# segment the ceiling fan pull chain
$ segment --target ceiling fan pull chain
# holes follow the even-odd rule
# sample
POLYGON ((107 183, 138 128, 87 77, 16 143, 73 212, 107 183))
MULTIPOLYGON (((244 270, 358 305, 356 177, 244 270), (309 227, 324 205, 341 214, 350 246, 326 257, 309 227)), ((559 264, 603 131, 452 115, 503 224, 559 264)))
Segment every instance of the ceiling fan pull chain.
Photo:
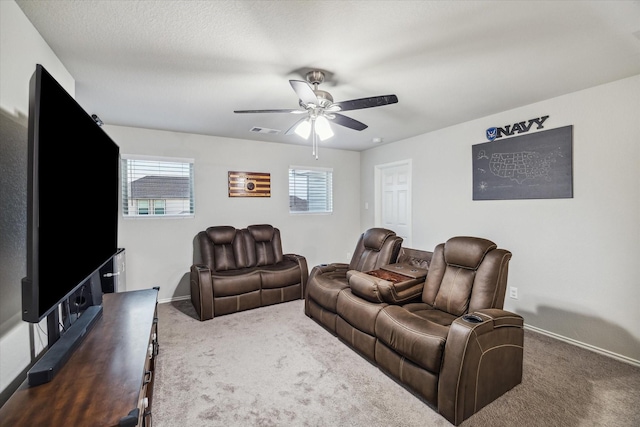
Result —
POLYGON ((311 122, 312 126, 312 131, 311 129, 312 137, 312 155, 314 155, 316 160, 318 159, 318 152, 317 137, 315 129, 315 118, 312 118, 311 122))

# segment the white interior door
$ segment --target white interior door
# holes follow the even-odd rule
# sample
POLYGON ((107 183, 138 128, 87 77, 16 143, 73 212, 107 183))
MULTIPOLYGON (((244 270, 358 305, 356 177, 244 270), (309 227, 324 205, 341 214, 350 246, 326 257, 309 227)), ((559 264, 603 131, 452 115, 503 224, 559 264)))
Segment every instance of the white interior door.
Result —
POLYGON ((376 166, 376 211, 375 220, 376 226, 386 228, 395 231, 397 235, 404 239, 403 246, 411 248, 412 234, 411 205, 412 196, 411 191, 411 160, 404 161, 381 165, 376 166))

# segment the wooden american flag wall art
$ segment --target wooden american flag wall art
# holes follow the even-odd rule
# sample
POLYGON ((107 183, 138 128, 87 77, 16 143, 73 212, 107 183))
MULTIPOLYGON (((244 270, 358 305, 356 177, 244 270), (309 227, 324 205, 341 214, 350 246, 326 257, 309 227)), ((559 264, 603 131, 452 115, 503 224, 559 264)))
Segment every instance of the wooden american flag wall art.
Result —
POLYGON ((270 184, 270 173, 252 172, 228 171, 228 191, 229 197, 271 197, 270 184))

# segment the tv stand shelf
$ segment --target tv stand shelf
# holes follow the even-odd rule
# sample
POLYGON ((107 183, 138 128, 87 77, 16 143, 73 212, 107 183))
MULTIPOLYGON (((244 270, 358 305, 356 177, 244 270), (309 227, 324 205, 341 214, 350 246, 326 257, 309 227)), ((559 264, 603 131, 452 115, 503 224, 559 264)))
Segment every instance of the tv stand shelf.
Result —
POLYGON ((157 329, 157 302, 158 288, 144 290, 106 294, 103 298, 103 314, 66 363, 50 382, 32 387, 25 381, 0 410, 0 426, 37 426, 41 427, 76 426, 151 426, 151 410, 155 361, 158 350, 157 329))

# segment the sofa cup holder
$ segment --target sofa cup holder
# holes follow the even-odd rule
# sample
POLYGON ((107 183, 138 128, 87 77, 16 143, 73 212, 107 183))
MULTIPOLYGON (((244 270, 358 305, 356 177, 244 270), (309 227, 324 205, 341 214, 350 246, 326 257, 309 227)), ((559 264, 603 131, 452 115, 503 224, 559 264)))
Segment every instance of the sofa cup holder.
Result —
POLYGON ((467 322, 472 323, 481 323, 485 320, 483 318, 478 315, 472 314, 469 314, 462 316, 462 319, 467 322))

